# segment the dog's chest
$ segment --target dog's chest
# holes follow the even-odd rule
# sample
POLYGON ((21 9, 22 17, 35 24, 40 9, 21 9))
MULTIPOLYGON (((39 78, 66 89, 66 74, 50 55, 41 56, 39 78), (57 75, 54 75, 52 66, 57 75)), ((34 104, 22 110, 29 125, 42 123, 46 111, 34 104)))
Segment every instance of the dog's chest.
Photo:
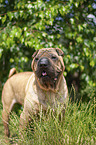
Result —
POLYGON ((63 103, 65 101, 61 99, 63 98, 63 96, 61 97, 62 96, 58 93, 54 93, 53 91, 47 91, 40 89, 39 85, 36 83, 35 78, 36 77, 31 77, 31 81, 30 79, 28 86, 27 84, 28 88, 27 89, 27 94, 29 94, 25 97, 27 97, 27 101, 28 99, 31 103, 31 104, 35 105, 32 107, 36 106, 38 108, 34 108, 38 110, 40 107, 41 105, 42 107, 42 109, 45 110, 49 107, 47 106, 50 106, 52 108, 56 107, 58 105, 58 101, 59 103, 63 103))
POLYGON ((55 93, 51 91, 44 91, 41 89, 39 89, 37 85, 33 85, 33 86, 30 90, 31 101, 29 102, 33 101, 31 102, 34 102, 35 105, 36 103, 38 107, 42 106, 42 109, 45 110, 48 108, 49 105, 51 108, 55 108, 53 107, 56 106, 57 102, 56 104, 58 97, 59 96, 55 93))
POLYGON ((40 93, 39 92, 40 95, 38 97, 39 101, 42 106, 46 106, 46 109, 49 105, 50 107, 54 107, 54 106, 56 102, 57 95, 51 91, 46 91, 48 92, 40 90, 39 89, 40 93))

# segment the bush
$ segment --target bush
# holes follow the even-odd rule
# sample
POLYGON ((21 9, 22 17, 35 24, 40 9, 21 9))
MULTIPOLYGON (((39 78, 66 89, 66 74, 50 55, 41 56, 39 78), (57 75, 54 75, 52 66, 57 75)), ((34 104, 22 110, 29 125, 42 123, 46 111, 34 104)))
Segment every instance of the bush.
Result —
POLYGON ((87 85, 91 87, 96 87, 96 73, 95 69, 96 59, 96 32, 95 11, 96 7, 95 4, 95 0, 81 0, 77 2, 72 0, 68 1, 53 1, 47 0, 32 1, 28 0, 20 1, 12 0, 14 1, 9 1, 1 0, 0 19, 0 71, 1 69, 0 76, 0 80, 2 81, 1 86, 6 79, 10 68, 15 67, 20 71, 31 70, 30 65, 32 60, 31 56, 35 50, 48 47, 59 47, 65 52, 64 61, 66 68, 64 74, 66 76, 69 88, 73 83, 79 93, 87 85))

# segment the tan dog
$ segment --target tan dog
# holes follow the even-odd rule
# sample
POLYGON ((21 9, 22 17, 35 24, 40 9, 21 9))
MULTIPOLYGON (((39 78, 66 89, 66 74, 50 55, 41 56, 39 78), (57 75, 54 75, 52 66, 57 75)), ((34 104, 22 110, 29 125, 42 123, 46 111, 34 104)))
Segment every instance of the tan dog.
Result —
POLYGON ((26 124, 23 123, 27 123, 32 114, 36 114, 40 111, 40 107, 41 109, 46 111, 49 105, 53 109, 58 106, 58 102, 59 103, 63 105, 66 104, 68 96, 68 92, 66 83, 65 79, 63 75, 64 67, 65 69, 64 65, 62 55, 63 57, 63 52, 61 49, 57 48, 44 48, 37 51, 33 54, 33 58, 32 65, 33 72, 28 72, 18 73, 14 75, 13 75, 16 70, 15 68, 11 69, 9 75, 10 78, 7 81, 4 86, 2 94, 3 111, 2 115, 5 131, 5 135, 9 137, 9 129, 8 125, 9 119, 9 115, 15 103, 19 103, 25 106, 22 113, 21 114, 20 119, 20 123, 22 126, 26 124))

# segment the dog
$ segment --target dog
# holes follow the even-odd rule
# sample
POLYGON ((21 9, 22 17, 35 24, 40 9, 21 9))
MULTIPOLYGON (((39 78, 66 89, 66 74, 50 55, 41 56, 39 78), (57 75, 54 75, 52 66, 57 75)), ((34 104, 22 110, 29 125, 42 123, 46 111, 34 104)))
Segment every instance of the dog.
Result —
POLYGON ((58 48, 43 48, 41 49, 36 51, 33 55, 33 60, 31 65, 33 72, 25 72, 17 73, 15 68, 10 69, 9 78, 6 82, 3 88, 2 95, 3 110, 2 114, 2 118, 4 126, 5 134, 8 138, 10 134, 8 123, 9 125, 9 116, 15 103, 18 103, 24 106, 23 112, 21 113, 20 118, 20 122, 21 128, 29 121, 31 116, 39 113, 41 106, 42 110, 46 111, 48 109, 48 105, 49 106, 53 109, 58 106, 58 102, 59 103, 65 106, 68 100, 68 91, 65 78, 64 79, 63 73, 65 68, 64 64, 63 59, 64 54, 62 50, 58 48))

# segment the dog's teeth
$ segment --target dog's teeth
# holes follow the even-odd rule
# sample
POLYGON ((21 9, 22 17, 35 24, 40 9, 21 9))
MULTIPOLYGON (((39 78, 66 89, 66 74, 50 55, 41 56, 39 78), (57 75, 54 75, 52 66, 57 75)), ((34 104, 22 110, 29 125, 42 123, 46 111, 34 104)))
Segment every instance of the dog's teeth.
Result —
POLYGON ((46 76, 48 74, 46 72, 42 72, 42 76, 46 76))

